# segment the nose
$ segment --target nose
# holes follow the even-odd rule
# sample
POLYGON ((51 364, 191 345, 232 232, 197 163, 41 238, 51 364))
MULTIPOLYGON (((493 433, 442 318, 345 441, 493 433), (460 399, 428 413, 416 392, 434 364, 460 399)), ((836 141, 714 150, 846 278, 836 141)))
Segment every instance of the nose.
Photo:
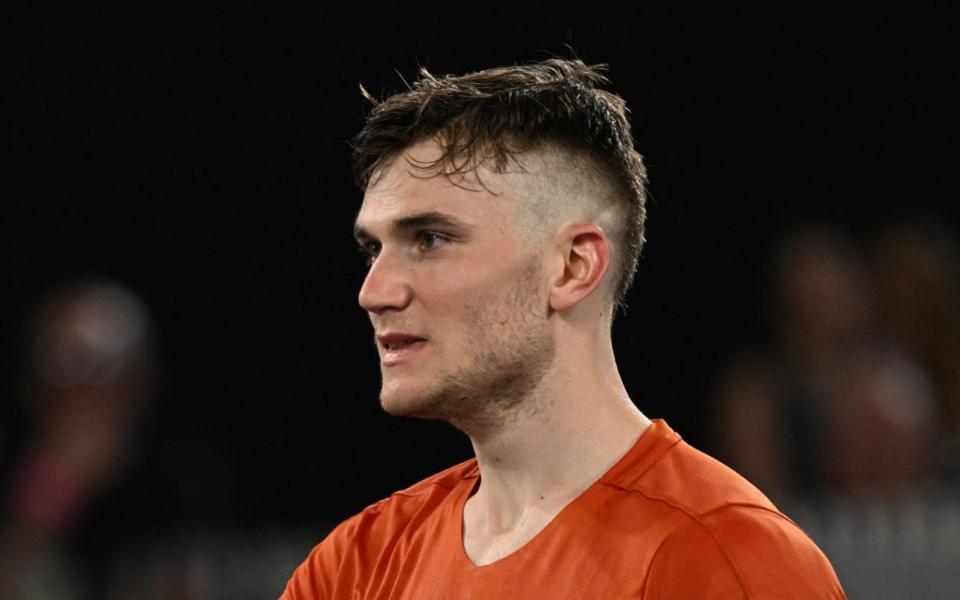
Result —
POLYGON ((360 306, 369 312, 378 314, 391 310, 403 310, 409 303, 412 297, 412 289, 409 281, 403 269, 391 261, 391 257, 382 251, 372 264, 361 287, 358 298, 360 306))

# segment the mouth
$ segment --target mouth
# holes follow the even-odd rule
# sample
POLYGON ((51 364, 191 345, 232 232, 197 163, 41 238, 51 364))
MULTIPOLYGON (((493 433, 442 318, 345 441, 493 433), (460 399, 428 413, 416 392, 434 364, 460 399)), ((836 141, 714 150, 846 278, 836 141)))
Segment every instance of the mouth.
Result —
POLYGON ((391 333, 376 336, 378 344, 381 349, 381 362, 386 366, 392 366, 400 363, 410 358, 412 355, 423 347, 427 340, 421 337, 410 334, 398 333, 391 333))

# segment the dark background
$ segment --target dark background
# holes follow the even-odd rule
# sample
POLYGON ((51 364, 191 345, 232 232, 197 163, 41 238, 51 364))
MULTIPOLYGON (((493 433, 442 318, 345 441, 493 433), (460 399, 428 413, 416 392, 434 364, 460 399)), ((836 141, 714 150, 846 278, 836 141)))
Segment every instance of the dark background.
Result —
POLYGON ((382 416, 377 401, 379 374, 368 321, 355 302, 364 268, 350 235, 362 194, 353 186, 347 141, 360 128, 366 108, 358 83, 377 95, 400 90, 422 64, 438 75, 570 54, 609 65, 613 89, 628 99, 638 147, 647 160, 651 177, 648 246, 615 338, 621 370, 634 400, 650 416, 663 417, 695 444, 711 449, 709 392, 726 355, 765 333, 760 309, 770 248, 785 230, 805 220, 825 220, 863 238, 878 224, 919 209, 955 221, 957 210, 957 4, 950 2, 810 7, 808 3, 641 3, 616 11, 585 3, 573 9, 496 5, 377 6, 357 3, 296 13, 235 7, 178 9, 107 5, 72 7, 26 3, 7 8, 3 40, 3 90, 2 291, 0 295, 3 449, 9 457, 28 431, 19 395, 30 349, 24 326, 44 294, 76 278, 106 278, 126 285, 145 301, 155 322, 161 376, 126 483, 101 502, 104 518, 225 525, 335 520, 470 454, 467 438, 445 425, 382 416))

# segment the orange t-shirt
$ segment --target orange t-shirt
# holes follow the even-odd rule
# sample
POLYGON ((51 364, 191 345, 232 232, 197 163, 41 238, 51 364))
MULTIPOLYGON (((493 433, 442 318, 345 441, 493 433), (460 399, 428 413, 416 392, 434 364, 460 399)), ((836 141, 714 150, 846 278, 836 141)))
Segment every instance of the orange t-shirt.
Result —
POLYGON ((477 567, 467 558, 462 541, 463 505, 478 483, 479 472, 475 459, 462 463, 374 504, 335 528, 294 573, 280 600, 334 599, 499 600, 546 599, 774 599, 835 599, 846 598, 831 565, 814 543, 758 490, 726 466, 686 444, 664 421, 655 421, 632 449, 605 475, 564 508, 542 531, 517 551, 489 565, 477 567))

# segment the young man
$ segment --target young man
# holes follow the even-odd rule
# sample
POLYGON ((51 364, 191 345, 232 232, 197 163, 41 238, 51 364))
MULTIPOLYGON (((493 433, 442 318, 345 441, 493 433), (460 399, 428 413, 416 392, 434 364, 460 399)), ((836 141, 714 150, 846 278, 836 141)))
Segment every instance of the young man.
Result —
POLYGON ((606 81, 599 70, 572 59, 437 79, 426 72, 413 87, 376 105, 355 142, 355 167, 365 195, 355 226, 357 240, 370 256, 370 267, 358 299, 371 318, 381 359, 381 404, 388 413, 447 420, 470 436, 476 457, 372 505, 336 528, 296 570, 282 597, 288 600, 350 598, 432 599, 687 598, 844 598, 831 565, 814 544, 759 491, 728 468, 684 443, 664 422, 647 420, 627 395, 616 366, 610 332, 615 311, 631 281, 643 241, 645 170, 633 144, 623 99, 597 88, 606 81))

